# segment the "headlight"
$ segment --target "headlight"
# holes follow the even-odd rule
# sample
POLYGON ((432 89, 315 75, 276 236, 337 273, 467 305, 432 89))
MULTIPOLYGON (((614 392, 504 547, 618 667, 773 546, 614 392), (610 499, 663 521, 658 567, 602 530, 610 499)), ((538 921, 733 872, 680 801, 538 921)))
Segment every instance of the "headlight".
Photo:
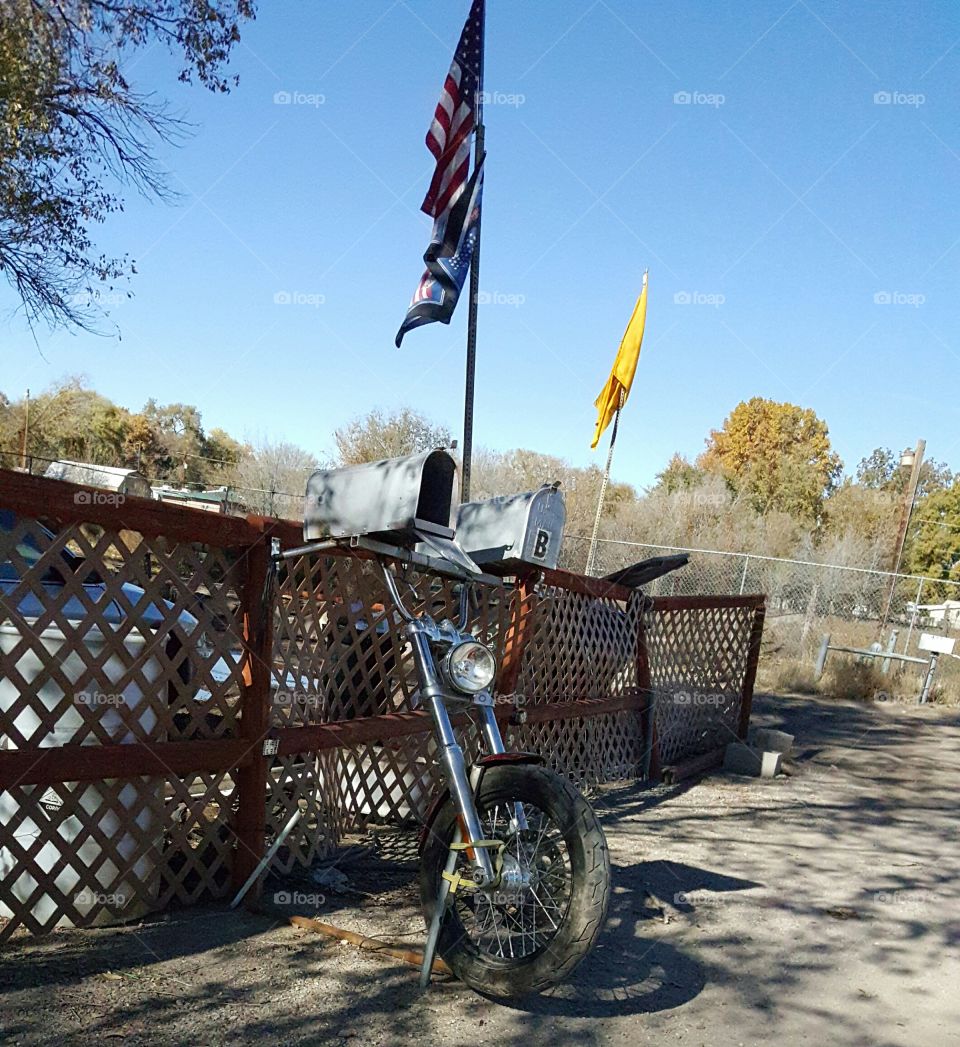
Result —
POLYGON ((488 688, 493 682, 496 672, 496 659, 489 649, 479 642, 471 640, 459 643, 452 647, 443 659, 442 665, 449 680, 456 689, 468 694, 476 694, 488 688))

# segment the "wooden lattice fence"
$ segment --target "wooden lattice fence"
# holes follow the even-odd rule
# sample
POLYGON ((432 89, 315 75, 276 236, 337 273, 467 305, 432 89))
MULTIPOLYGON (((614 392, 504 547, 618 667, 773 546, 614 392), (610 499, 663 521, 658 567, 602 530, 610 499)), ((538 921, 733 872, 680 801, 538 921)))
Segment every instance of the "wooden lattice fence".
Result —
MULTIPOLYGON (((303 813, 273 868, 287 871, 332 851, 344 833, 371 822, 412 823, 421 818, 438 783, 428 716, 418 705, 413 662, 374 565, 355 555, 300 558, 271 571, 271 542, 290 549, 302 543, 299 526, 279 520, 225 517, 0 470, 0 758, 0 936, 131 919, 150 911, 227 896, 247 879, 275 835, 297 808, 303 813), (263 755, 267 738, 277 753, 263 755)), ((511 744, 543 753, 549 764, 584 785, 657 774, 658 768, 718 746, 746 731, 762 621, 761 597, 649 601, 641 594, 560 571, 541 578, 482 591, 470 626, 499 653, 498 712, 511 744)), ((410 575, 419 605, 435 616, 454 613, 455 585, 429 574, 410 575)), ((464 745, 475 752, 479 739, 466 729, 464 745)))

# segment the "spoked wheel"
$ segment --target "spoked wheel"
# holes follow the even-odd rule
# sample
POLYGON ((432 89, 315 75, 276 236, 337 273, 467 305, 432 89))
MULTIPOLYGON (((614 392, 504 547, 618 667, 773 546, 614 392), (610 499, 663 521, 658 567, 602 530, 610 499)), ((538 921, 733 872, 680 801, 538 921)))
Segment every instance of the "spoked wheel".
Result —
MULTIPOLYGON (((476 803, 485 839, 502 841, 500 883, 488 890, 470 890, 461 885, 448 904, 440 932, 437 950, 458 977, 477 991, 496 997, 520 996, 544 990, 565 980, 595 942, 606 916, 610 879, 609 858, 605 838, 594 811, 566 779, 539 766, 504 765, 486 769, 476 803)), ((436 905, 443 871, 456 828, 456 814, 451 803, 436 818, 423 853, 420 878, 421 898, 428 925, 436 905)), ((468 874, 471 863, 461 851, 456 872, 468 874)))

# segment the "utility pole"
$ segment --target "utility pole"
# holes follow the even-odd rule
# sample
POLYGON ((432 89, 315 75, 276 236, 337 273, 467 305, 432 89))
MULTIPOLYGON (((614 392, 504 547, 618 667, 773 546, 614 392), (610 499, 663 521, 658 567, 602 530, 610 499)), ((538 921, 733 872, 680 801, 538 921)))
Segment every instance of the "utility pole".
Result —
POLYGON ((888 622, 895 592, 900 565, 910 520, 916 499, 919 480, 925 452, 925 440, 920 439, 914 451, 906 450, 901 454, 901 468, 911 468, 910 476, 904 493, 894 553, 891 582, 880 627, 881 636, 888 622))
POLYGON ((30 399, 30 392, 27 388, 25 399, 25 410, 21 446, 21 466, 24 471, 27 467, 27 451, 29 423, 30 399))

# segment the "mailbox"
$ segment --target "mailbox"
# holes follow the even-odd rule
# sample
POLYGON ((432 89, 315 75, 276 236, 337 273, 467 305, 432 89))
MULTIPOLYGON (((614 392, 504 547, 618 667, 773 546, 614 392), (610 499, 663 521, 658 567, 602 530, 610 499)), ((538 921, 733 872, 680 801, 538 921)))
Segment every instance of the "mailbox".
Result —
POLYGON ((423 535, 452 540, 459 501, 459 465, 449 450, 439 449, 429 452, 336 469, 319 469, 310 476, 306 488, 304 534, 307 541, 363 535, 407 546, 423 535))
POLYGON ((557 567, 565 518, 565 501, 558 484, 544 485, 535 491, 460 505, 456 528, 456 542, 476 564, 488 572, 502 574, 512 574, 525 565, 551 569, 557 567))

